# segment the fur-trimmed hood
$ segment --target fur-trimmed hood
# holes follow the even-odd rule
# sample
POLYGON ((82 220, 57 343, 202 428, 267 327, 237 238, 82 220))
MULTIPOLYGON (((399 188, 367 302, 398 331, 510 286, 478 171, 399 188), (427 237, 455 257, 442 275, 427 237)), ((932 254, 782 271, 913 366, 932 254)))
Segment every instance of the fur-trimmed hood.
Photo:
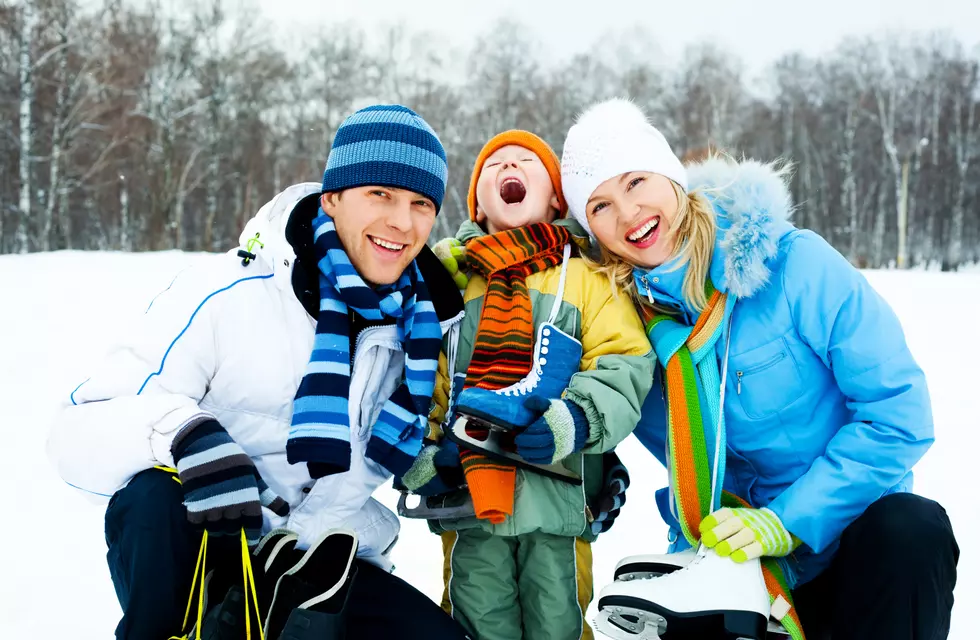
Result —
POLYGON ((788 185, 789 169, 752 160, 736 163, 719 158, 712 158, 688 168, 690 189, 701 191, 712 204, 716 212, 719 229, 719 241, 713 261, 724 258, 724 279, 728 291, 741 298, 750 297, 767 284, 770 274, 769 261, 776 256, 778 240, 793 227, 789 222, 793 207, 788 185))
MULTIPOLYGON (((770 261, 776 256, 779 239, 794 228, 789 221, 793 208, 788 187, 788 168, 748 160, 738 163, 721 158, 712 158, 687 168, 690 190, 702 193, 712 205, 716 213, 718 234, 709 274, 716 288, 733 294, 739 298, 749 298, 767 285, 771 274, 770 261)), ((650 270, 635 269, 636 283, 642 295, 650 295, 659 302, 676 303, 681 300, 681 289, 685 268, 677 269, 668 263, 650 270)))

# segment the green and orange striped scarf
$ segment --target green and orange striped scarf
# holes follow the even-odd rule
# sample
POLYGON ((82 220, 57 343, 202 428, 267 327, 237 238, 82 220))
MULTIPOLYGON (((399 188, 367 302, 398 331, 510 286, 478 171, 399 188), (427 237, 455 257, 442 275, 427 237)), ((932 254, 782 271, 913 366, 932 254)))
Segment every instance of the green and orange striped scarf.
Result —
MULTIPOLYGON (((519 381, 531 371, 534 345, 534 327, 530 297, 526 282, 528 276, 561 265, 563 248, 571 239, 567 230, 544 222, 480 237, 466 242, 467 259, 472 269, 488 281, 471 359, 463 388, 476 387, 491 390, 501 389, 519 381)), ((514 466, 492 460, 478 452, 464 450, 460 453, 463 469, 472 496, 477 517, 498 524, 513 513, 516 470, 514 466)))
MULTIPOLYGON (((715 289, 709 280, 706 284, 707 305, 692 328, 677 322, 675 318, 657 313, 650 307, 642 306, 641 312, 651 344, 664 366, 668 419, 669 474, 676 513, 683 535, 692 546, 697 547, 700 539, 699 523, 711 512, 721 507, 751 507, 747 502, 727 492, 712 496, 713 461, 717 430, 721 430, 721 450, 725 451, 725 422, 720 400, 720 382, 716 345, 723 335, 734 305, 734 299, 715 289)), ((762 569, 771 604, 782 599, 789 611, 779 619, 794 640, 806 640, 782 568, 774 558, 762 558, 762 569)), ((718 481, 723 483, 725 455, 719 458, 718 481)))

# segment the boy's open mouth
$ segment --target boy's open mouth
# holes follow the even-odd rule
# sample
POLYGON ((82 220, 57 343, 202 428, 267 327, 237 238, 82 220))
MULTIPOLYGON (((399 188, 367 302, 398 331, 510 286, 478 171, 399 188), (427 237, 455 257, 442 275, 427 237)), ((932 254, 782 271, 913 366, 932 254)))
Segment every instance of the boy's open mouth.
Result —
POLYGON ((526 195, 526 188, 522 182, 516 177, 508 177, 502 183, 500 187, 500 197, 506 204, 511 205, 520 204, 524 199, 526 195))

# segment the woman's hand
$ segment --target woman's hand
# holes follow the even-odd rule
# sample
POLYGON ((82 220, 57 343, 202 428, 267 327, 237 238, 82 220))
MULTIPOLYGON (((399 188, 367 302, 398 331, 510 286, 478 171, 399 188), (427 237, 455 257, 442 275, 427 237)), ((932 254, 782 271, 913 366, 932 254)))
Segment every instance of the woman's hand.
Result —
POLYGON ((715 549, 717 554, 724 557, 729 556, 737 563, 760 557, 780 557, 790 555, 802 542, 789 532, 775 513, 769 509, 735 508, 723 508, 707 516, 700 524, 701 540, 707 547, 715 549))

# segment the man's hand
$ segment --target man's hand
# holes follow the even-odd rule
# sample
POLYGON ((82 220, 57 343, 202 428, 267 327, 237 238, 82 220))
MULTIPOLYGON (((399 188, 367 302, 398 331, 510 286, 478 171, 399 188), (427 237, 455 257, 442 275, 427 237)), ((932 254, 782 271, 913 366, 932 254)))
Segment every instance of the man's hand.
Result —
POLYGON ((288 505, 279 497, 274 494, 260 477, 250 458, 217 421, 211 419, 184 427, 170 446, 184 493, 188 519, 197 529, 207 529, 211 535, 237 535, 244 528, 249 544, 257 543, 261 536, 262 522, 262 505, 267 506, 279 515, 288 515, 288 505))

